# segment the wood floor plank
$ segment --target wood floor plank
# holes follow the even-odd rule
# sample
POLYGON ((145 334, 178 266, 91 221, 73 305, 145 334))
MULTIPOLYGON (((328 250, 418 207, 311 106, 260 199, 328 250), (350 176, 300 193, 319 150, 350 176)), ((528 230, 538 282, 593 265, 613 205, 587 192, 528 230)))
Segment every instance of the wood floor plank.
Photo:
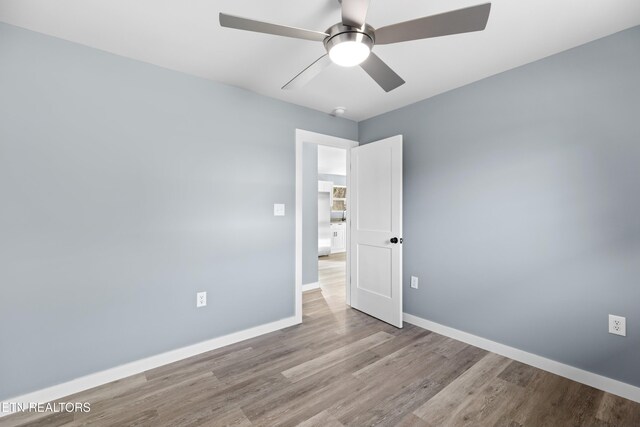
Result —
POLYGON ((640 426, 640 405, 624 398, 605 393, 602 398, 596 413, 596 419, 603 421, 606 425, 615 426, 640 426))
POLYGON ((238 361, 238 364, 224 369, 220 371, 214 369, 214 373, 221 377, 223 382, 227 383, 241 381, 266 375, 280 374, 281 372, 307 362, 313 359, 326 354, 334 350, 344 348, 344 346, 376 333, 375 328, 367 327, 359 328, 358 332, 345 336, 334 334, 327 338, 320 340, 321 346, 317 343, 305 344, 299 342, 300 347, 294 352, 285 357, 276 357, 258 364, 253 361, 238 361))
POLYGON ((470 346, 467 347, 456 353, 454 358, 441 365, 434 369, 430 369, 426 374, 427 381, 417 381, 404 387, 403 391, 395 394, 389 401, 385 415, 381 420, 386 420, 388 425, 394 425, 402 420, 404 414, 412 413, 424 403, 437 394, 450 383, 476 364, 487 352, 470 346))
POLYGON ((278 405, 256 419, 251 419, 252 425, 259 426, 270 427, 275 425, 283 427, 294 426, 307 419, 318 409, 326 408, 337 401, 342 399, 346 395, 351 395, 358 390, 359 381, 351 377, 347 377, 338 383, 318 389, 314 388, 312 392, 307 395, 310 399, 295 397, 289 402, 278 405))
POLYGON ((372 349, 372 351, 382 356, 386 356, 405 347, 422 338, 432 333, 431 332, 418 328, 407 328, 400 334, 394 335, 393 339, 372 349))
POLYGON ((361 386, 360 382, 348 373, 380 357, 370 352, 364 352, 342 362, 334 368, 319 372, 312 376, 300 380, 289 387, 262 400, 242 407, 245 413, 254 425, 270 426, 274 425, 285 426, 293 426, 310 418, 319 411, 327 408, 336 402, 342 400, 344 396, 351 395, 361 386))
MULTIPOLYGON (((360 391, 358 396, 345 403, 329 409, 342 423, 349 425, 393 425, 399 422, 409 413, 436 394, 449 383, 471 367, 487 353, 482 350, 469 346, 457 354, 455 360, 449 360, 423 343, 429 342, 425 336, 424 342, 417 345, 409 345, 381 360, 377 364, 384 364, 384 370, 373 375, 367 376, 370 369, 361 370, 358 374, 367 386, 360 391)), ((442 342, 442 337, 436 334, 428 337, 435 342, 442 342)))
POLYGON ((524 399, 525 393, 524 389, 513 384, 496 377, 478 389, 478 391, 469 396, 461 405, 450 414, 449 418, 443 421, 443 425, 467 426, 481 426, 507 425, 511 423, 511 420, 505 420, 503 415, 509 413, 518 402, 524 399))
POLYGON ((336 402, 328 411, 345 425, 360 425, 368 423, 375 424, 386 417, 387 411, 394 407, 393 397, 406 391, 410 394, 418 388, 428 386, 432 384, 428 377, 433 368, 442 364, 444 358, 440 355, 433 353, 429 353, 419 358, 421 363, 413 363, 411 369, 406 368, 412 364, 410 358, 394 358, 385 362, 385 371, 374 371, 380 373, 374 376, 370 370, 360 370, 358 375, 353 376, 361 381, 361 385, 350 398, 336 402))
POLYGON ((160 413, 157 418, 153 420, 155 425, 166 425, 186 427, 207 426, 251 426, 252 424, 239 407, 232 405, 225 404, 219 405, 213 405, 206 401, 202 400, 194 404, 177 411, 172 408, 168 408, 160 413))
POLYGON ((526 387, 531 381, 536 372, 536 368, 516 361, 512 361, 506 368, 498 377, 506 381, 522 387, 526 387))
POLYGON ((216 390, 220 388, 221 384, 210 371, 205 371, 196 376, 192 376, 179 382, 170 380, 148 382, 136 389, 113 398, 92 403, 90 413, 77 413, 74 420, 77 425, 99 424, 106 425, 125 425, 136 420, 135 414, 146 414, 142 419, 149 420, 158 415, 157 409, 161 407, 175 404, 175 399, 179 397, 183 402, 195 396, 201 396, 204 390, 216 390))
POLYGON ((432 427, 423 420, 412 413, 408 413, 394 426, 397 427, 432 427))
POLYGON ((434 333, 423 336, 410 342, 396 351, 384 357, 378 361, 354 373, 355 377, 383 379, 388 375, 394 375, 402 370, 427 366, 428 362, 428 356, 437 355, 444 359, 444 356, 432 351, 433 346, 445 338, 434 333), (415 363, 418 359, 421 363, 415 363))
POLYGON ((324 410, 316 415, 298 424, 298 427, 344 427, 344 425, 338 421, 335 417, 331 416, 327 410, 324 410))
POLYGON ((595 415, 599 406, 604 393, 600 391, 556 375, 538 370, 526 390, 527 396, 523 403, 517 407, 513 414, 513 421, 523 425, 537 425, 544 426, 565 425, 581 425, 585 423, 595 425, 595 415))
POLYGON ((144 373, 145 378, 149 381, 160 379, 179 379, 194 373, 201 373, 204 371, 212 371, 217 368, 221 368, 230 364, 237 360, 251 355, 257 352, 251 347, 248 347, 221 355, 214 356, 207 358, 201 358, 193 360, 188 359, 184 361, 180 361, 149 370, 144 373))
POLYGON ((9 417, 0 418, 0 425, 4 427, 57 427, 67 425, 71 422, 73 422, 74 417, 74 413, 56 413, 52 414, 44 413, 19 413, 9 417))
POLYGON ((291 406, 303 406, 303 410, 295 416, 300 416, 300 422, 311 417, 324 408, 320 404, 319 398, 327 394, 333 397, 342 398, 332 386, 343 380, 351 378, 351 373, 379 359, 381 357, 370 351, 365 351, 311 376, 285 387, 275 390, 263 399, 251 401, 241 407, 252 421, 263 418, 269 413, 284 412, 291 406), (301 415, 307 415, 306 419, 301 415))
POLYGON ((373 348, 390 340, 393 336, 384 332, 377 332, 367 337, 326 354, 308 361, 297 366, 283 371, 282 374, 289 379, 294 382, 312 375, 318 372, 334 365, 346 359, 354 356, 373 348))
POLYGON ((436 395, 420 407, 414 411, 414 414, 432 425, 443 425, 462 404, 468 396, 472 395, 482 388, 484 384, 498 376, 507 366, 511 360, 493 353, 489 353, 464 373, 454 380, 436 395))
MULTIPOLYGON (((77 401, 86 402, 91 402, 94 407, 97 402, 108 400, 129 391, 137 390, 137 387, 147 382, 146 381, 144 374, 137 374, 74 394, 61 399, 56 400, 55 402, 73 402, 77 401)), ((74 419, 74 414, 60 414, 32 413, 20 413, 10 417, 0 418, 0 426, 7 427, 11 427, 33 425, 42 425, 51 426, 64 425, 74 419)))

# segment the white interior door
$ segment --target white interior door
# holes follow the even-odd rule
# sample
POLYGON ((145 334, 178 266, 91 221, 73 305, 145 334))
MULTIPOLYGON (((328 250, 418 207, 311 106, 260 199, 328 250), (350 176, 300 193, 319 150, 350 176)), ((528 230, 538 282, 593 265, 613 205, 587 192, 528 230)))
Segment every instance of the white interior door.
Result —
POLYGON ((402 139, 401 135, 357 147, 351 149, 351 223, 350 257, 351 269, 351 303, 352 307, 400 328, 402 328, 402 139))

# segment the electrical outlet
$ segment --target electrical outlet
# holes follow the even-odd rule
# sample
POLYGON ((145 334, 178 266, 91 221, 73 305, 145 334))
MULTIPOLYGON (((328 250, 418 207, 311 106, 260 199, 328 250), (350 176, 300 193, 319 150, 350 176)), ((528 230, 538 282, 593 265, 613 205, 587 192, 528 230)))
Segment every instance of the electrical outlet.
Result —
POLYGON ((414 276, 411 276, 410 287, 414 289, 418 289, 419 285, 419 281, 418 277, 414 276))
POLYGON ((626 336, 626 318, 624 317, 613 315, 609 315, 609 333, 624 336, 626 336))
POLYGON ((197 295, 197 302, 196 306, 197 308, 204 307, 207 305, 207 292, 198 292, 197 295))

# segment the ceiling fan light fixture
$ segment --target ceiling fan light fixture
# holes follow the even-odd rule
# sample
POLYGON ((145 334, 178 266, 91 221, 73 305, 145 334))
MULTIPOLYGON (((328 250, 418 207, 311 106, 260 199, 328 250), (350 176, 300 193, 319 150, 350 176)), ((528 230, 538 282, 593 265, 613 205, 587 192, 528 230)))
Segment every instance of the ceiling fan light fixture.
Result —
POLYGON ((367 59, 371 51, 368 45, 358 41, 345 41, 335 45, 330 49, 329 54, 332 61, 339 66, 348 67, 352 67, 360 64, 367 59))
POLYGON ((353 28, 339 24, 337 24, 327 30, 328 36, 324 43, 327 51, 332 62, 340 66, 347 67, 352 67, 363 63, 369 56, 374 45, 373 38, 373 29, 366 27, 362 29, 353 28))

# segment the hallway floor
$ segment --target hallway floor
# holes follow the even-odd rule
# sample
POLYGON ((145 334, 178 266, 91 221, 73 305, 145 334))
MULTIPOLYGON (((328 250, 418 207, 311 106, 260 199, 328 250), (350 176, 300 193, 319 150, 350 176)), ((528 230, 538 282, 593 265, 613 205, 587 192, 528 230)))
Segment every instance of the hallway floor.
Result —
POLYGON ((320 287, 325 298, 334 297, 337 302, 340 297, 343 304, 345 300, 345 286, 346 264, 346 252, 333 254, 327 256, 319 257, 318 266, 318 272, 320 287))

